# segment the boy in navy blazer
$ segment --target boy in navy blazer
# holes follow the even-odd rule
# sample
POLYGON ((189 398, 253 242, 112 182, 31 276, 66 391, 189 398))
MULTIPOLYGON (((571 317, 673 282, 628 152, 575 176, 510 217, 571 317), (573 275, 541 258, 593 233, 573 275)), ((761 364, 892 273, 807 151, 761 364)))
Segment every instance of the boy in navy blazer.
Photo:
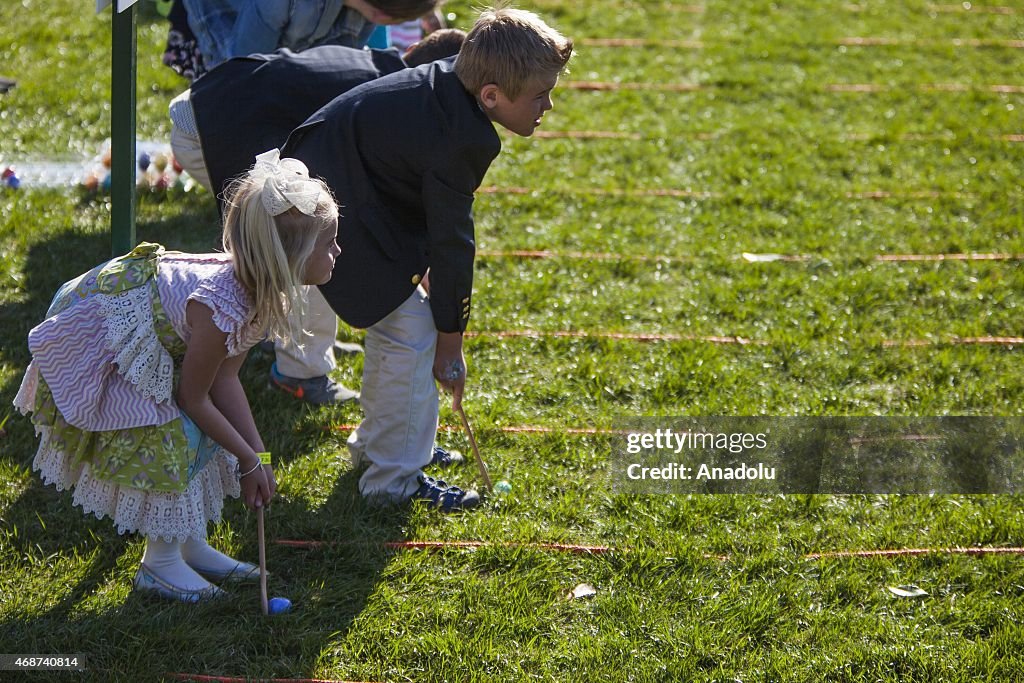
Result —
POLYGON ((572 43, 529 11, 503 8, 482 12, 454 62, 442 61, 392 74, 350 90, 323 107, 292 133, 281 153, 305 161, 312 175, 321 176, 334 192, 342 211, 338 240, 342 250, 331 281, 320 288, 333 309, 350 325, 367 328, 362 394, 365 418, 348 440, 354 464, 369 463, 359 482, 362 495, 397 501, 423 499, 445 511, 474 507, 480 496, 426 476, 421 469, 432 461, 438 414, 437 382, 453 394, 453 408, 460 407, 467 374, 461 339, 470 317, 475 241, 472 211, 474 193, 501 147, 494 123, 522 136, 530 136, 552 105, 551 94, 572 53, 572 43), (423 286, 429 270, 429 292, 423 286))

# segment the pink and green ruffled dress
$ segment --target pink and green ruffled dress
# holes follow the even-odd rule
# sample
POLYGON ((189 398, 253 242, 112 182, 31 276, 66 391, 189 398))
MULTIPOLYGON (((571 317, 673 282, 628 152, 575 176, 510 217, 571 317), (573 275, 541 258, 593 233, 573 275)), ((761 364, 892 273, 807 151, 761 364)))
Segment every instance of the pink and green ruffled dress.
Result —
POLYGON ((74 488, 73 501, 87 514, 111 518, 120 533, 135 532, 168 540, 205 539, 207 522, 220 520, 225 495, 239 496, 238 461, 199 430, 173 400, 179 369, 189 337, 184 308, 191 299, 211 308, 215 325, 227 334, 227 355, 239 355, 262 339, 266 331, 255 323, 251 297, 238 281, 227 254, 189 254, 167 251, 159 245, 142 243, 128 255, 113 259, 64 284, 56 293, 45 320, 30 331, 28 340, 32 358, 14 403, 25 414, 30 413, 41 441, 33 465, 45 482, 63 490, 74 488))

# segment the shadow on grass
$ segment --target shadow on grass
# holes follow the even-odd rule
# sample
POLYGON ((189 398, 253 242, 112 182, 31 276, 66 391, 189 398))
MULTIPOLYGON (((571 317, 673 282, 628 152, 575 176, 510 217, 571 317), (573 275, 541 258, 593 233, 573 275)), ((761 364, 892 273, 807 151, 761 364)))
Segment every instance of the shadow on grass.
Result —
MULTIPOLYGON (((6 652, 84 654, 89 669, 80 680, 160 680, 164 673, 253 677, 314 677, 323 661, 337 661, 332 652, 343 647, 348 632, 374 595, 390 557, 379 540, 398 538, 406 519, 404 509, 372 509, 355 494, 356 475, 349 470, 340 476, 329 500, 315 512, 294 501, 278 500, 267 513, 269 596, 287 596, 295 606, 288 614, 264 617, 259 606, 259 591, 256 585, 232 586, 226 599, 195 605, 174 604, 127 591, 142 545, 117 535, 108 522, 84 519, 65 497, 56 513, 39 513, 49 526, 63 527, 56 535, 47 530, 13 543, 11 549, 21 559, 18 571, 31 579, 24 589, 48 593, 54 602, 41 595, 20 602, 34 610, 30 615, 10 613, 0 622, 0 646, 6 652), (318 529, 316 537, 340 543, 319 549, 294 549, 274 544, 278 527, 318 529)), ((243 541, 238 557, 255 561, 257 553, 255 518, 235 504, 218 531, 228 530, 243 541)), ((37 512, 31 499, 25 496, 7 516, 25 521, 37 512)))
MULTIPOLYGON (((71 504, 71 494, 43 485, 35 472, 19 494, 0 507, 0 564, 9 577, 0 583, 21 593, 0 601, 0 653, 82 653, 88 669, 78 680, 159 680, 164 672, 245 676, 311 676, 344 637, 375 591, 390 558, 381 541, 401 538, 408 521, 407 509, 369 507, 357 493, 358 475, 344 461, 326 499, 314 508, 303 498, 278 497, 267 513, 268 566, 272 574, 268 592, 290 598, 296 607, 288 614, 266 618, 260 612, 258 586, 233 586, 227 599, 200 605, 170 604, 131 593, 129 589, 143 547, 139 536, 119 536, 109 521, 88 517, 71 504), (273 541, 283 537, 338 541, 336 545, 310 550, 288 548, 273 541)), ((0 384, 0 399, 7 407, 0 415, 10 415, 0 439, 0 463, 12 472, 30 470, 37 443, 30 421, 10 407, 29 359, 26 332, 41 320, 55 290, 64 282, 109 257, 109 234, 69 231, 36 242, 28 249, 22 298, 0 305, 0 363, 17 371, 0 384)), ((356 419, 357 407, 313 409, 265 386, 270 359, 254 354, 242 370, 242 380, 269 447, 285 463, 313 449, 343 449, 324 422, 356 419)), ((239 558, 257 561, 256 519, 235 500, 227 500, 222 524, 210 529, 212 545, 229 545, 239 558)), ((159 241, 170 247, 195 251, 213 248, 214 242, 184 219, 139 225, 139 240, 159 241)))

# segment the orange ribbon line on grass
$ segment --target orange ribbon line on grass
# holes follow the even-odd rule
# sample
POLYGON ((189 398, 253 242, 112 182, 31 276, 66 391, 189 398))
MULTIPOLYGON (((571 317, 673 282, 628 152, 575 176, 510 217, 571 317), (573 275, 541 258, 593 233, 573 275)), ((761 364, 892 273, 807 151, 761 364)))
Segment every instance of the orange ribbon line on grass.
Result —
POLYGON ((998 47, 1017 49, 1024 48, 1024 41, 1011 39, 967 39, 955 38, 944 40, 928 40, 875 37, 865 37, 851 36, 842 38, 837 41, 838 45, 862 47, 887 46, 940 47, 948 46, 957 47, 973 47, 977 48, 998 47))
MULTIPOLYGON (((961 92, 984 91, 1003 94, 1013 94, 1024 93, 1024 86, 1013 84, 1002 84, 974 85, 962 83, 935 83, 931 84, 918 84, 917 89, 922 92, 961 92)), ((867 83, 834 83, 824 85, 825 90, 829 92, 871 93, 888 92, 896 88, 887 84, 867 83)))
MULTIPOLYGON (((413 550, 475 549, 496 547, 518 549, 528 549, 575 554, 604 554, 615 550, 609 546, 556 543, 550 542, 498 542, 455 540, 444 540, 424 541, 405 540, 380 542, 380 545, 388 549, 413 550)), ((358 543, 350 542, 279 539, 273 543, 294 548, 310 548, 331 547, 337 545, 354 545, 358 543)))
POLYGON ((946 554, 975 556, 996 555, 1024 555, 1024 548, 1020 547, 954 547, 952 548, 915 548, 872 550, 860 550, 830 551, 806 554, 803 558, 808 560, 821 559, 848 558, 859 558, 921 556, 931 554, 946 554))
POLYGON ((998 253, 948 253, 946 254, 884 254, 875 256, 875 261, 888 262, 933 261, 972 261, 976 260, 985 261, 1018 260, 1024 260, 1024 254, 998 253))
POLYGON ((1004 6, 979 6, 972 3, 965 3, 949 5, 928 5, 928 11, 940 13, 949 13, 970 12, 1008 15, 1017 13, 1023 11, 1017 8, 1004 6))
MULTIPOLYGON (((722 193, 684 189, 664 188, 644 188, 626 189, 604 188, 555 188, 542 190, 518 186, 482 186, 476 191, 481 194, 501 194, 524 195, 540 194, 544 192, 590 196, 639 197, 660 197, 702 199, 714 199, 723 197, 722 193)), ((845 193, 846 199, 940 199, 944 198, 963 199, 972 199, 976 196, 972 193, 954 192, 943 192, 930 190, 922 191, 897 192, 885 190, 869 190, 845 193)))
POLYGON ((634 133, 611 131, 574 130, 556 131, 538 131, 534 132, 533 137, 543 139, 557 139, 561 138, 578 139, 623 139, 640 140, 644 137, 638 133, 634 133))
POLYGON ((732 336, 696 335, 665 333, 633 333, 617 332, 570 330, 543 331, 535 330, 493 330, 466 331, 463 336, 470 337, 521 338, 582 338, 586 339, 595 338, 646 342, 667 341, 701 341, 719 344, 760 345, 768 345, 766 341, 753 340, 732 336))
MULTIPOLYGON (((552 427, 528 425, 514 425, 510 426, 496 426, 489 429, 505 433, 587 435, 611 435, 616 434, 621 435, 630 433, 630 430, 618 430, 597 428, 552 427)), ((323 426, 324 431, 350 432, 356 429, 358 425, 354 424, 343 424, 323 426)), ((447 433, 462 431, 462 427, 455 425, 440 424, 437 431, 447 433)))
POLYGON ((894 198, 899 199, 939 199, 943 198, 964 199, 972 199, 976 196, 972 193, 952 192, 943 192, 930 190, 924 191, 897 192, 882 190, 867 190, 869 191, 849 192, 845 194, 846 198, 853 199, 864 199, 873 200, 894 198))
MULTIPOLYGON (((943 40, 930 40, 869 36, 848 36, 836 40, 835 44, 843 46, 866 47, 910 46, 915 47, 961 47, 984 48, 992 47, 1017 49, 1024 48, 1024 41, 1013 39, 952 38, 943 40)), ((608 37, 606 38, 585 38, 580 40, 579 44, 590 47, 607 48, 660 48, 701 50, 707 46, 704 41, 694 40, 608 37)))
MULTIPOLYGON (((457 540, 435 540, 431 541, 389 541, 379 544, 386 548, 406 550, 454 550, 492 548, 530 549, 574 554, 601 555, 613 552, 628 552, 630 548, 618 548, 604 545, 570 544, 546 542, 500 542, 457 540)), ((914 557, 932 554, 979 556, 1002 555, 1024 555, 1024 547, 952 547, 948 548, 910 548, 826 551, 803 554, 802 559, 808 560, 825 559, 858 558, 914 557)), ((341 545, 354 545, 354 542, 279 539, 273 542, 287 547, 311 549, 341 545)), ((728 561, 730 556, 705 553, 704 558, 728 561)))
POLYGON ((652 255, 627 255, 612 253, 590 252, 557 252, 546 250, 478 250, 476 255, 487 258, 508 258, 541 259, 554 258, 584 260, 612 260, 621 261, 625 260, 645 262, 663 262, 667 263, 689 261, 695 260, 693 256, 680 256, 676 257, 652 255))
POLYGON ((617 91, 621 90, 644 91, 675 92, 695 92, 704 90, 704 86, 699 84, 679 83, 626 82, 592 81, 568 81, 564 83, 564 88, 586 91, 617 91))
MULTIPOLYGON (((697 261, 698 257, 691 255, 670 256, 662 255, 630 255, 602 252, 559 252, 547 250, 484 250, 477 250, 477 255, 484 258, 562 259, 585 260, 609 260, 672 263, 697 261)), ((1024 254, 1004 253, 973 253, 907 254, 880 254, 873 257, 878 262, 930 262, 953 261, 1013 261, 1024 260, 1024 254)), ((763 259, 763 261, 803 262, 819 258, 828 258, 824 255, 802 254, 773 254, 771 259, 763 259)), ((754 259, 743 255, 739 257, 751 262, 759 262, 758 254, 753 254, 754 259)))
MULTIPOLYGON (((732 336, 709 336, 674 334, 601 332, 602 331, 580 331, 498 330, 492 331, 482 330, 464 333, 464 337, 521 338, 539 339, 548 338, 605 339, 629 341, 652 342, 667 341, 671 342, 686 341, 694 341, 721 344, 734 344, 742 346, 770 346, 771 342, 764 340, 755 340, 732 336)), ((968 337, 952 336, 945 339, 889 340, 880 342, 884 348, 942 346, 992 345, 1001 346, 1016 346, 1024 344, 1024 337, 1008 336, 990 336, 968 337)))
MULTIPOLYGON (((571 194, 578 194, 600 196, 639 196, 708 199, 721 196, 717 193, 667 188, 610 189, 606 188, 566 188, 553 191, 571 194)), ((483 186, 476 191, 482 194, 502 194, 529 195, 541 191, 530 188, 518 186, 483 186)))
POLYGON ((611 38, 585 38, 580 40, 580 44, 592 47, 626 48, 641 47, 658 47, 692 49, 701 49, 705 46, 704 41, 692 40, 659 39, 615 37, 611 38))
POLYGON ((889 348, 896 347, 922 347, 942 345, 984 345, 1007 346, 1018 346, 1024 344, 1024 337, 994 336, 970 337, 955 337, 944 340, 929 340, 925 339, 911 340, 883 340, 883 347, 889 348))
MULTIPOLYGON (((566 139, 589 140, 614 139, 643 140, 643 139, 658 140, 663 139, 655 136, 646 136, 639 133, 618 131, 584 130, 538 130, 533 134, 532 138, 543 139, 566 139)), ((902 133, 893 139, 901 141, 954 141, 948 134, 902 133)), ((726 134, 723 133, 704 132, 683 132, 680 137, 701 140, 713 140, 726 134)), ((843 140, 860 141, 871 140, 879 137, 879 133, 844 133, 837 138, 843 140)), ((989 137, 1008 142, 1024 142, 1024 134, 994 134, 989 137)))
MULTIPOLYGON (((687 93, 698 92, 715 87, 694 83, 664 83, 628 81, 581 81, 566 81, 563 87, 571 90, 612 92, 617 91, 646 91, 687 93)), ((919 92, 967 92, 978 91, 1005 94, 1015 94, 1024 93, 1024 85, 1012 84, 977 84, 955 83, 929 83, 916 85, 919 92)), ((871 93, 890 92, 896 87, 888 84, 870 83, 829 83, 822 86, 826 92, 871 93)))
POLYGON ((174 679, 185 681, 194 681, 200 683, 371 683, 363 681, 346 681, 331 679, 293 678, 256 678, 232 676, 209 675, 174 672, 167 672, 163 676, 174 679))

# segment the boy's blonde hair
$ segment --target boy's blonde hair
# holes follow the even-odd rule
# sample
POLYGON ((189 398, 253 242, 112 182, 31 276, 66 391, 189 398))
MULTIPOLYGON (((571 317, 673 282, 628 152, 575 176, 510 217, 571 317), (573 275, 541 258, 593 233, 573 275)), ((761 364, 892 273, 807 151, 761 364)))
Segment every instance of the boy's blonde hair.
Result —
POLYGON ((483 10, 468 34, 456 60, 454 70, 464 87, 477 97, 485 85, 494 83, 508 99, 516 99, 533 79, 543 78, 564 72, 573 50, 573 42, 548 25, 534 13, 505 6, 483 10))
POLYGON ((290 311, 298 306, 300 317, 306 311, 300 288, 304 283, 304 273, 320 231, 332 228, 339 215, 337 205, 328 187, 319 179, 305 179, 320 190, 313 210, 307 215, 294 206, 275 216, 268 211, 263 197, 267 177, 254 169, 231 183, 225 193, 227 208, 222 237, 224 249, 231 255, 236 276, 253 298, 257 322, 264 326, 270 336, 286 340, 299 337, 302 331, 292 329, 288 321, 290 311))

